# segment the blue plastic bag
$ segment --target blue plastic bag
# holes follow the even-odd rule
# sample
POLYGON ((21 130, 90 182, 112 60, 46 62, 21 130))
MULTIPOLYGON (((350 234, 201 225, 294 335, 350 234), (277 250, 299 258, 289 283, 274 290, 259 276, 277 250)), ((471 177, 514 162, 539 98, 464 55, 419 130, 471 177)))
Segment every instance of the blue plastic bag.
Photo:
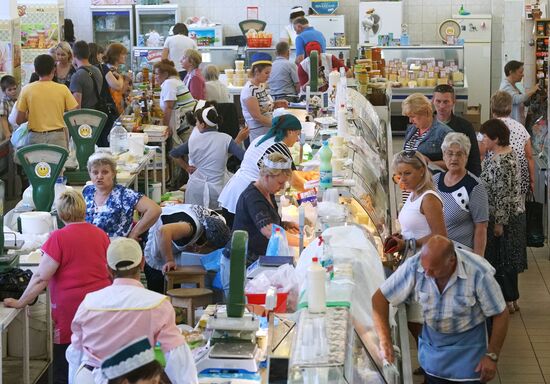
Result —
POLYGON ((266 251, 266 256, 291 256, 289 248, 285 230, 281 227, 272 223, 272 231, 266 251))
POLYGON ((220 248, 220 249, 214 251, 208 254, 201 256, 200 260, 203 267, 208 271, 212 271, 219 272, 220 268, 220 262, 224 248, 220 248))

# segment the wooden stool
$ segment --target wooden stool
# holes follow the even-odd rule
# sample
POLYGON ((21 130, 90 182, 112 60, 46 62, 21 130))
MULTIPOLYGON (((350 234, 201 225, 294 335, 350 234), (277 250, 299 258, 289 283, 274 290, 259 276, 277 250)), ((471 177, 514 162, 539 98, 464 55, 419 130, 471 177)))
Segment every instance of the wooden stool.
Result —
POLYGON ((213 290, 202 288, 178 288, 176 289, 167 290, 167 295, 170 297, 172 305, 175 307, 185 308, 187 312, 187 319, 186 323, 193 328, 195 324, 194 319, 195 307, 204 307, 212 303, 212 298, 213 290))
POLYGON ((205 288, 205 278, 207 271, 201 266, 185 266, 187 267, 178 266, 176 270, 167 272, 165 275, 165 290, 166 292, 173 289, 175 284, 186 283, 196 284, 197 288, 205 288))

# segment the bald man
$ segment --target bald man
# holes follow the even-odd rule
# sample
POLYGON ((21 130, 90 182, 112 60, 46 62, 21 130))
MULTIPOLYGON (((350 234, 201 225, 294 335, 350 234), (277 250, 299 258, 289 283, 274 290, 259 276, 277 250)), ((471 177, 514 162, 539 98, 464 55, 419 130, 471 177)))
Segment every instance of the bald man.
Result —
POLYGON ((455 249, 453 242, 442 236, 433 236, 423 247, 419 253, 405 261, 382 285, 375 293, 372 299, 374 323, 380 340, 380 346, 383 357, 390 362, 394 362, 393 345, 390 334, 389 319, 389 304, 397 306, 413 298, 421 304, 425 321, 419 342, 418 359, 426 374, 426 383, 431 384, 456 383, 485 383, 494 378, 499 353, 505 338, 508 325, 508 312, 499 286, 494 277, 495 270, 484 258, 467 251, 455 249), (486 323, 487 318, 492 318, 492 332, 488 341, 486 323))

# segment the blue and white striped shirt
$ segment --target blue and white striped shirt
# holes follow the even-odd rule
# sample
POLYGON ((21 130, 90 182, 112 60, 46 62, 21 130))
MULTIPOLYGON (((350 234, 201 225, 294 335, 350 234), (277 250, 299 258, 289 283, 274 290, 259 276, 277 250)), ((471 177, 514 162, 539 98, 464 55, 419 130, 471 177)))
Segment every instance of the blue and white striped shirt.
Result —
POLYGON ((391 304, 396 306, 412 298, 418 301, 422 306, 425 323, 438 332, 447 334, 462 332, 471 329, 482 322, 487 318, 501 313, 506 306, 500 287, 494 277, 495 270, 484 258, 464 250, 456 249, 457 266, 442 294, 440 293, 434 278, 426 276, 420 261, 420 253, 406 260, 380 287, 382 293, 391 304))

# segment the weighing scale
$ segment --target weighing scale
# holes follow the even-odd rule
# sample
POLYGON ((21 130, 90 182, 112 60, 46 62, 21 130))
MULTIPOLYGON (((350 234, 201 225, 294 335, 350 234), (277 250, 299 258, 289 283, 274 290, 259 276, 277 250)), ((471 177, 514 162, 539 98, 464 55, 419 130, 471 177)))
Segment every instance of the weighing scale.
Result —
POLYGON ((14 241, 14 246, 10 247, 5 247, 5 236, 3 230, 4 203, 5 193, 5 187, 4 182, 0 179, 0 272, 10 268, 17 267, 19 260, 19 254, 6 254, 4 249, 20 249, 24 242, 20 240, 18 243, 16 238, 14 241))
POLYGON ((33 199, 37 211, 50 212, 55 197, 54 186, 57 179, 62 170, 68 155, 68 151, 64 148, 56 145, 46 144, 34 144, 20 148, 16 153, 21 165, 33 188, 33 199))
POLYGON ((79 109, 65 112, 64 119, 65 123, 69 130, 70 135, 75 143, 77 160, 79 165, 78 170, 66 171, 65 175, 71 184, 83 184, 89 180, 89 174, 87 170, 87 163, 88 159, 95 151, 95 145, 107 120, 107 116, 105 113, 91 109, 79 109))
POLYGON ((228 301, 226 313, 216 314, 208 320, 207 328, 214 330, 210 340, 210 348, 207 354, 197 362, 197 372, 219 372, 220 370, 243 371, 254 373, 258 371, 258 364, 261 353, 256 344, 256 334, 260 326, 259 319, 250 313, 244 313, 245 305, 244 287, 245 283, 245 263, 247 251, 248 235, 246 231, 237 230, 233 233, 231 245, 230 270, 230 284, 228 301))

